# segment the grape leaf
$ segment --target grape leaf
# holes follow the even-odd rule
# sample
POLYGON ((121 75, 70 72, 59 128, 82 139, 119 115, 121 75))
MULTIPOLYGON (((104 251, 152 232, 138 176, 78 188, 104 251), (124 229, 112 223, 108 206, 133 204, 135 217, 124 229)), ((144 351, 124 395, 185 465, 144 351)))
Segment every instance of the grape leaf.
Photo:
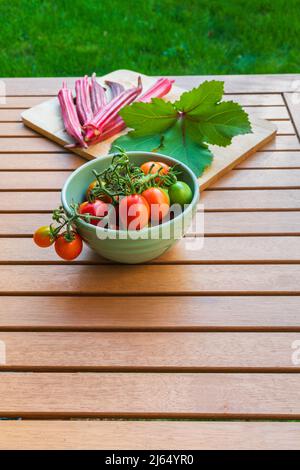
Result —
POLYGON ((180 96, 180 99, 175 102, 174 105, 178 110, 182 112, 187 113, 191 116, 195 114, 200 110, 204 109, 208 106, 218 103, 222 98, 224 91, 224 82, 220 81, 216 81, 205 81, 197 88, 192 89, 191 91, 185 92, 180 96))
POLYGON ((233 137, 239 135, 251 132, 251 125, 247 114, 239 104, 230 101, 228 102, 223 102, 212 106, 206 109, 201 112, 199 108, 198 113, 193 115, 193 119, 198 122, 198 129, 203 137, 203 141, 210 144, 221 146, 228 146, 231 142, 233 137))
POLYGON ((151 103, 136 102, 123 108, 119 113, 129 128, 134 129, 126 136, 122 136, 113 143, 127 150, 153 151, 157 149, 185 163, 200 177, 206 167, 211 164, 213 156, 206 144, 212 144, 222 146, 226 146, 230 144, 234 136, 252 132, 248 116, 239 104, 232 102, 221 102, 224 83, 219 81, 206 81, 197 88, 182 94, 179 100, 173 103, 157 98, 152 99, 151 103))
POLYGON ((157 151, 161 144, 161 138, 160 134, 156 134, 148 136, 141 136, 137 137, 133 136, 133 132, 130 132, 126 135, 121 136, 113 142, 112 150, 114 151, 119 149, 113 148, 117 146, 121 147, 129 151, 157 151))
POLYGON ((182 119, 177 121, 175 125, 168 129, 164 134, 162 145, 159 150, 163 153, 181 161, 193 170, 196 175, 201 175, 205 169, 211 164, 213 157, 212 153, 207 146, 202 143, 195 140, 193 133, 193 129, 186 120, 182 119))
POLYGON ((126 123, 127 127, 135 129, 134 130, 131 135, 134 137, 145 136, 159 133, 160 134, 171 126, 176 122, 178 113, 171 102, 166 102, 162 99, 154 98, 150 103, 136 102, 129 106, 125 106, 119 113, 126 123))

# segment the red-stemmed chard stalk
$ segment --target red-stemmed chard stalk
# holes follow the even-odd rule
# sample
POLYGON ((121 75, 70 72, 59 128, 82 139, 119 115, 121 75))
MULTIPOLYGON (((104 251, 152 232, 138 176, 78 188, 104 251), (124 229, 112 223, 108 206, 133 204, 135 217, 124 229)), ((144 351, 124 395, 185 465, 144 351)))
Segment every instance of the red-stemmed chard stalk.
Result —
MULTIPOLYGON (((136 101, 143 102, 150 102, 152 98, 161 98, 167 94, 171 90, 174 80, 170 80, 165 78, 160 78, 155 83, 149 90, 142 95, 138 97, 136 101)), ((106 140, 111 137, 112 137, 120 132, 125 129, 126 125, 121 116, 116 116, 113 121, 104 126, 102 133, 97 136, 90 144, 94 144, 106 140)))
POLYGON ((106 104, 106 99, 105 90, 96 79, 96 75, 94 72, 91 78, 90 95, 90 96, 93 115, 96 115, 106 104))
POLYGON ((74 139, 76 143, 83 147, 87 148, 87 145, 83 138, 81 126, 79 120, 74 102, 73 96, 71 90, 67 88, 66 82, 64 80, 62 87, 58 93, 58 98, 60 105, 65 128, 68 134, 74 139))
POLYGON ((119 95, 117 96, 109 103, 96 114, 91 120, 86 123, 84 127, 86 130, 85 140, 88 142, 94 139, 101 134, 105 126, 111 123, 117 115, 120 109, 134 101, 141 92, 142 88, 141 78, 139 76, 138 81, 138 86, 124 91, 119 95))
POLYGON ((83 125, 90 120, 93 116, 93 112, 91 103, 90 92, 90 86, 87 74, 82 78, 75 81, 76 103, 76 108, 80 123, 83 125))

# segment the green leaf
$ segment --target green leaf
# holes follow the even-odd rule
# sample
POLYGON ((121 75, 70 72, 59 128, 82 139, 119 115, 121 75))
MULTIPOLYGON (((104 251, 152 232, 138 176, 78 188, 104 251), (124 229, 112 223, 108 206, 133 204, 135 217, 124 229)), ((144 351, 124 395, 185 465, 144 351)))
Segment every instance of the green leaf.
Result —
POLYGON ((230 144, 233 137, 242 134, 251 133, 251 125, 247 114, 238 103, 231 102, 224 102, 210 107, 202 111, 199 108, 197 115, 193 115, 193 119, 197 121, 199 133, 203 136, 203 141, 207 143, 222 146, 226 146, 230 144))
POLYGON ((224 90, 224 82, 220 81, 204 81, 199 87, 187 92, 184 92, 181 96, 179 100, 174 103, 175 107, 179 110, 192 116, 200 110, 204 109, 208 106, 218 103, 222 98, 224 90))
POLYGON ((119 149, 114 149, 115 145, 121 147, 128 151, 156 151, 160 147, 161 143, 161 135, 157 134, 149 136, 134 137, 131 132, 126 135, 121 136, 113 142, 112 151, 119 149))
POLYGON ((132 136, 148 136, 154 134, 159 134, 163 132, 176 122, 178 113, 171 102, 166 102, 162 99, 154 98, 150 103, 136 102, 123 108, 119 113, 119 114, 124 120, 127 126, 134 129, 132 136))
POLYGON ((159 151, 174 158, 184 163, 192 169, 197 176, 201 176, 204 170, 211 164, 213 157, 211 152, 206 145, 195 142, 194 128, 190 128, 189 124, 186 120, 182 119, 177 121, 175 125, 164 133, 163 144, 159 151))

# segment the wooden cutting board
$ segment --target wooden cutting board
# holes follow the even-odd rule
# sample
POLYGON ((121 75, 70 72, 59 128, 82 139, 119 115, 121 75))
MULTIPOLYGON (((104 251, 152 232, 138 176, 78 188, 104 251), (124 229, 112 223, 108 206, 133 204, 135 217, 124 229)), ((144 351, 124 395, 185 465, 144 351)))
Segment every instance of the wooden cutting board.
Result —
MULTIPOLYGON (((255 118, 251 120, 253 133, 251 134, 235 137, 231 145, 225 148, 214 146, 209 146, 214 155, 214 159, 212 164, 199 179, 200 190, 205 189, 228 171, 233 168, 246 158, 262 147, 268 142, 274 138, 277 129, 275 125, 268 121, 255 118)), ((65 132, 57 97, 44 102, 25 111, 21 115, 24 123, 29 127, 50 139, 63 146, 72 142, 72 139, 65 132)), ((139 73, 127 70, 117 70, 98 79, 100 83, 104 85, 104 80, 110 80, 120 82, 127 88, 136 85, 138 76, 142 76, 143 91, 147 91, 155 81, 155 79, 139 73)), ((105 141, 92 146, 87 149, 75 148, 69 149, 87 159, 99 158, 108 154, 110 150, 112 142, 118 137, 126 132, 126 130, 121 133, 105 141)), ((181 94, 184 90, 173 85, 171 92, 165 98, 172 101, 178 99, 181 94)))

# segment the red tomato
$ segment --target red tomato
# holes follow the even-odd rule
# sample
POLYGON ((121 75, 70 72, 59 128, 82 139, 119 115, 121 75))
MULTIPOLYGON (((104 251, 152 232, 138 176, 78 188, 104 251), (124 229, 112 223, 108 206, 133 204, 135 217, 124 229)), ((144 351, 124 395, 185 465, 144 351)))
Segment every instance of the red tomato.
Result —
POLYGON ((148 203, 144 197, 138 194, 134 194, 125 197, 120 200, 119 207, 119 214, 120 226, 122 229, 135 230, 140 230, 148 224, 150 213, 150 209, 148 203))
POLYGON ((42 226, 35 231, 34 234, 33 239, 34 237, 34 242, 40 247, 45 248, 51 246, 54 241, 54 240, 51 235, 50 226, 42 226))
MULTIPOLYGON (((151 161, 145 163, 141 165, 141 169, 145 175, 149 174, 154 174, 158 172, 161 174, 167 174, 170 168, 168 165, 162 162, 157 162, 151 161)), ((155 182, 159 182, 160 178, 156 178, 155 182)))
POLYGON ((64 233, 60 235, 59 235, 55 242, 55 248, 56 252, 62 259, 70 261, 78 257, 80 254, 82 250, 83 243, 81 238, 77 233, 73 233, 74 237, 72 241, 67 241, 65 238, 65 233, 64 233))
POLYGON ((143 191, 142 195, 147 201, 150 207, 151 214, 150 218, 152 222, 159 222, 168 214, 169 210, 170 202, 169 197, 167 192, 160 188, 153 187, 143 191))
MULTIPOLYGON (((79 208, 79 213, 82 214, 90 214, 91 216, 104 217, 108 214, 109 208, 108 204, 100 200, 95 200, 95 202, 87 202, 87 201, 81 204, 79 208)), ((99 223, 99 219, 91 219, 89 223, 95 225, 99 223)))

